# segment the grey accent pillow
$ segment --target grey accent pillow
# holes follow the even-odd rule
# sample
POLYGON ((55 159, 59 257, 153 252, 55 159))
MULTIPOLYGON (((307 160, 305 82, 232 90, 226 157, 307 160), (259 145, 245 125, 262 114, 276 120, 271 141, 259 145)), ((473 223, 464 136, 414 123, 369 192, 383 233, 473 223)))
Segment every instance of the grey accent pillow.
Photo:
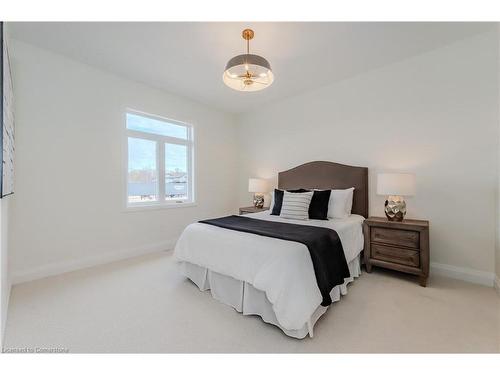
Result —
POLYGON ((309 208, 313 194, 313 192, 293 193, 286 191, 284 191, 282 207, 281 208, 280 217, 297 220, 309 220, 309 208))

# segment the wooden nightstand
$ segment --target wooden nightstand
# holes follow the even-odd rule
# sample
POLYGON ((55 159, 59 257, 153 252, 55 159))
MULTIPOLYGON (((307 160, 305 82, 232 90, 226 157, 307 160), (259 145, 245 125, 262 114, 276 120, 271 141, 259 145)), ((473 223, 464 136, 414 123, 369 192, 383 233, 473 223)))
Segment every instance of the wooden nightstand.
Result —
POLYGON ((248 206, 250 207, 243 207, 239 208, 239 214, 242 215, 259 212, 267 210, 269 210, 269 207, 257 208, 253 206, 248 206))
POLYGON ((420 285, 425 287, 429 273, 429 222, 421 220, 405 220, 401 222, 391 221, 381 217, 370 217, 364 221, 364 258, 367 272, 371 272, 372 266, 377 266, 412 274, 419 276, 420 285))

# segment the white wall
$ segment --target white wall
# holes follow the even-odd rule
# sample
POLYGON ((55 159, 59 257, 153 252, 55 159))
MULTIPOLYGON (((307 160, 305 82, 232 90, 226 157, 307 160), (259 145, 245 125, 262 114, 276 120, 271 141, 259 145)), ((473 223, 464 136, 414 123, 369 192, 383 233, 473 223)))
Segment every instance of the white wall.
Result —
POLYGON ((497 186, 498 132, 497 38, 496 31, 476 36, 418 56, 297 96, 262 107, 239 117, 240 156, 239 204, 250 203, 250 195, 246 190, 247 177, 254 176, 276 179, 277 172, 312 160, 325 160, 370 167, 370 215, 383 216, 383 197, 375 195, 376 172, 390 170, 414 172, 417 177, 417 195, 407 200, 408 218, 430 219, 431 262, 454 266, 446 268, 450 272, 466 272, 491 286, 493 282, 495 235, 495 198, 497 186))
POLYGON ((13 73, 16 96, 16 193, 12 202, 12 238, 11 271, 15 281, 27 280, 48 274, 136 254, 147 251, 172 248, 174 242, 185 226, 198 219, 236 212, 235 182, 237 178, 234 118, 189 100, 172 95, 132 82, 24 43, 14 41, 12 48, 13 73), (124 212, 123 197, 123 156, 124 112, 127 107, 191 123, 195 125, 196 153, 197 206, 191 207, 130 212, 124 212))
POLYGON ((383 197, 375 196, 375 173, 380 170, 413 171, 417 176, 417 196, 407 199, 410 218, 428 219, 431 223, 431 259, 434 264, 451 265, 457 271, 474 269, 478 278, 492 278, 495 267, 495 206, 498 183, 498 96, 497 35, 493 31, 297 96, 273 103, 238 117, 236 130, 233 117, 188 100, 144 86, 20 42, 15 42, 12 47, 17 116, 16 120, 16 193, 11 204, 11 272, 18 281, 147 251, 168 248, 187 224, 200 218, 235 212, 236 206, 251 204, 251 195, 246 191, 248 176, 275 177, 277 172, 311 160, 328 160, 370 167, 370 215, 383 215, 383 197), (122 203, 122 159, 123 111, 126 107, 191 122, 196 125, 198 201, 197 207, 124 213, 122 203))
MULTIPOLYGON (((498 157, 497 170, 498 174, 497 189, 497 196, 496 209, 497 207, 496 233, 495 270, 496 275, 495 282, 495 287, 500 295, 500 117, 499 119, 498 125, 499 127, 499 137, 497 138, 498 144, 498 157)), ((499 95, 498 108, 500 113, 500 73, 499 74, 499 82, 498 80, 499 95)), ((498 24, 497 40, 500 47, 500 24, 498 24)), ((500 72, 500 49, 499 47, 498 63, 497 67, 500 72)))
POLYGON ((3 341, 5 331, 9 300, 11 288, 11 283, 8 265, 8 230, 9 204, 11 196, 0 199, 0 279, 1 287, 0 310, 0 322, 1 330, 0 343, 4 342, 3 341))

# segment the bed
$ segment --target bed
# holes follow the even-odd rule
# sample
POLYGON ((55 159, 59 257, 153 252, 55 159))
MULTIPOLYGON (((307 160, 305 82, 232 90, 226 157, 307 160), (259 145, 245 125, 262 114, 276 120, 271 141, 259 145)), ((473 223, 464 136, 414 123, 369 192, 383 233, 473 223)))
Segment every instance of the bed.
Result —
MULTIPOLYGON (((192 223, 184 230, 177 242, 174 253, 180 271, 203 291, 210 290, 213 297, 245 315, 258 315, 266 322, 277 326, 288 336, 301 339, 307 336, 313 337, 315 323, 329 308, 322 304, 322 296, 319 290, 308 248, 302 243, 237 231, 200 223, 192 223)), ((278 188, 283 190, 300 189, 343 189, 354 187, 352 214, 346 219, 312 220, 300 222, 272 215, 267 211, 244 216, 272 222, 282 222, 334 229, 341 241, 350 276, 330 291, 331 302, 336 302, 347 293, 347 285, 361 274, 360 264, 363 241, 362 223, 368 215, 368 169, 323 161, 317 161, 304 164, 278 174, 278 188)))

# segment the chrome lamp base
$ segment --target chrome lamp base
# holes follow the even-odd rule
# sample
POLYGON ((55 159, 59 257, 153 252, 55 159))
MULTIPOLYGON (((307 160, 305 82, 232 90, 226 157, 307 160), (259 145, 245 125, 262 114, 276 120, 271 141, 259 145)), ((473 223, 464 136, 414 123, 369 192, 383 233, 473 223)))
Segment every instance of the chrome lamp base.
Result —
POLYGON ((406 204, 401 196, 389 196, 385 203, 385 214, 389 221, 403 221, 404 217, 406 214, 406 204))
POLYGON ((264 195, 262 194, 254 194, 253 202, 254 206, 254 207, 259 208, 263 208, 264 204, 264 195))

